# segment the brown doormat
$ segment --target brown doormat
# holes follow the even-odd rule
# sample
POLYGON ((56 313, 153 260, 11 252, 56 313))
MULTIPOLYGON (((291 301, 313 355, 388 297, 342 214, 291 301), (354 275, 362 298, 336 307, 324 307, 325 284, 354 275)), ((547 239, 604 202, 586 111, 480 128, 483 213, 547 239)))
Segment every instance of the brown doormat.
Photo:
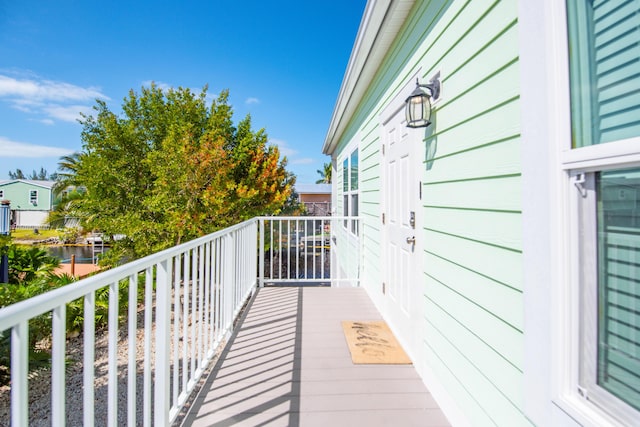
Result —
POLYGON ((370 321, 366 322, 350 321, 343 321, 342 325, 351 355, 354 364, 412 364, 410 360, 387 325, 384 321, 370 321))

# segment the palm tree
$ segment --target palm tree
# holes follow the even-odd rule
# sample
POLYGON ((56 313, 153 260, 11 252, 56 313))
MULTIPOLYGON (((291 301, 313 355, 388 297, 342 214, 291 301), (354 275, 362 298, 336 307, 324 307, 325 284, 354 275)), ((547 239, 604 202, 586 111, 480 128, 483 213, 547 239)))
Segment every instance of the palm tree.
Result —
POLYGON ((323 168, 322 170, 317 170, 317 172, 321 177, 322 178, 318 180, 317 179, 316 184, 330 184, 332 181, 332 167, 331 163, 324 163, 323 168))
POLYGON ((32 247, 24 248, 14 245, 8 247, 9 271, 9 283, 14 284, 23 284, 28 283, 42 276, 47 276, 52 273, 55 268, 59 266, 60 260, 49 255, 45 250, 38 247, 32 247))
POLYGON ((59 162, 56 183, 53 188, 54 195, 58 199, 54 209, 48 215, 47 223, 53 226, 64 226, 66 218, 70 217, 77 218, 81 218, 82 214, 79 209, 82 200, 85 194, 77 174, 82 161, 84 154, 80 152, 76 152, 70 155, 61 157, 59 162))
POLYGON ((61 196, 64 191, 69 187, 77 187, 81 185, 77 176, 78 170, 84 154, 80 152, 74 152, 73 154, 61 157, 58 166, 57 181, 53 189, 55 196, 61 196))
POLYGON ((51 227, 55 227, 57 228, 67 226, 67 218, 76 218, 79 222, 83 217, 83 213, 81 212, 80 205, 85 193, 76 189, 62 193, 59 199, 53 210, 49 211, 46 221, 51 227))

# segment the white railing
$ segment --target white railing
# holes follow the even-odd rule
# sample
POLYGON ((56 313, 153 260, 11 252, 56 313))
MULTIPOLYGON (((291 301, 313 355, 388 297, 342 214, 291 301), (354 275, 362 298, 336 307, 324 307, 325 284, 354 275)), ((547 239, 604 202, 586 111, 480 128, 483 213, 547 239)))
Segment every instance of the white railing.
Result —
POLYGON ((320 283, 335 286, 357 286, 359 282, 362 230, 357 218, 329 217, 263 217, 254 219, 99 274, 13 305, 0 309, 0 332, 11 330, 11 426, 29 425, 29 321, 43 315, 51 317, 51 425, 68 425, 65 368, 67 361, 67 308, 74 302, 81 304, 84 318, 82 345, 83 382, 81 402, 77 402, 74 410, 82 412, 82 424, 165 426, 175 421, 208 366, 224 345, 243 306, 258 285, 320 283), (105 406, 96 407, 97 389, 106 387, 105 406), (95 324, 96 314, 107 319, 105 325, 95 324), (119 382, 127 386, 118 390, 119 382))
POLYGON ((234 321, 245 302, 257 285, 257 220, 252 220, 144 258, 16 304, 0 309, 0 331, 11 330, 11 426, 29 425, 28 390, 29 320, 48 313, 52 319, 51 352, 51 425, 66 425, 65 378, 67 330, 66 308, 69 303, 81 299, 84 307, 82 417, 84 426, 93 426, 96 422, 112 426, 121 425, 168 426, 177 416, 205 370, 232 330, 234 321), (96 354, 95 347, 103 334, 108 342, 106 349, 107 368, 103 375, 107 385, 107 401, 106 420, 96 410, 94 389, 98 380, 96 360, 104 355, 96 354), (108 305, 106 327, 95 327, 96 312, 108 305), (126 376, 126 390, 118 390, 118 383, 126 376), (126 294, 128 302, 120 301, 120 293, 126 294), (120 338, 119 328, 126 332, 126 338, 120 338), (119 305, 125 309, 119 314, 119 305))
POLYGON ((260 217, 260 242, 264 242, 263 246, 265 250, 260 253, 259 272, 259 282, 261 286, 273 284, 321 284, 335 286, 358 286, 361 257, 360 245, 362 241, 361 235, 360 219, 352 217, 312 216, 314 217, 260 217), (342 250, 338 254, 338 246, 342 250))

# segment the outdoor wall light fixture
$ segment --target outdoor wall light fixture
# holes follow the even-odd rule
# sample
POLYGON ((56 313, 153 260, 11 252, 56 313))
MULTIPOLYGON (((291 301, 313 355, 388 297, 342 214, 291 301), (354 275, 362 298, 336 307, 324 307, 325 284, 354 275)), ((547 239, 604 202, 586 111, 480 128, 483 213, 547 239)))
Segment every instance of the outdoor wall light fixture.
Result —
POLYGON ((427 84, 420 84, 416 78, 416 88, 405 101, 405 111, 407 127, 416 128, 426 127, 431 124, 430 120, 432 111, 431 100, 437 100, 440 95, 441 84, 437 75, 427 84), (426 93, 423 88, 427 89, 426 93))

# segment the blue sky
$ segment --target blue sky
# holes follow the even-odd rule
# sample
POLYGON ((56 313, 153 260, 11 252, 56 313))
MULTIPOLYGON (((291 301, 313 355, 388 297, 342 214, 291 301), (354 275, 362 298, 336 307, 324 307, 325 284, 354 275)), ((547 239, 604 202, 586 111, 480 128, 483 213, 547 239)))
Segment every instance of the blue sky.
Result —
POLYGON ((329 158, 320 153, 366 0, 296 1, 292 0, 198 1, 71 1, 0 0, 0 179, 7 179, 9 171, 19 168, 28 174, 43 167, 50 172, 56 171, 59 157, 81 149, 79 112, 91 113, 96 97, 105 100, 112 110, 117 112, 130 89, 138 90, 152 81, 163 87, 188 87, 198 91, 207 83, 212 97, 229 88, 236 123, 250 113, 254 129, 265 128, 272 144, 277 144, 288 159, 288 169, 297 174, 299 183, 313 183, 320 177, 316 172, 329 158))

